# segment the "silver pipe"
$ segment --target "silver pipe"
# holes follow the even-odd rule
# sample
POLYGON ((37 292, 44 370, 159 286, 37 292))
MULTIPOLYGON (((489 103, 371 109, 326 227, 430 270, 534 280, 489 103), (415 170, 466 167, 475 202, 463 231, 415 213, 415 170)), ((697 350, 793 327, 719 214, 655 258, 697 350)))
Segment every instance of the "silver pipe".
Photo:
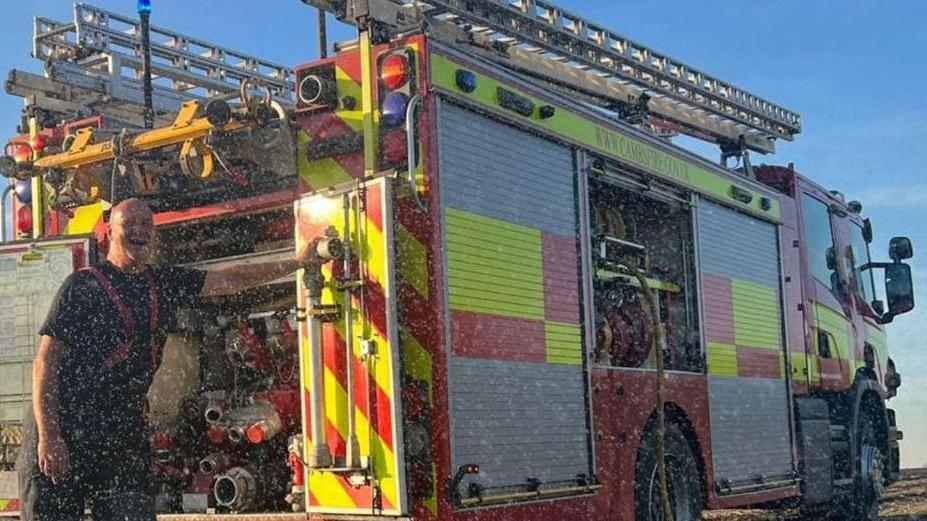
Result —
POLYGON ((11 182, 4 189, 0 198, 0 243, 6 242, 6 228, 7 224, 6 213, 7 209, 5 204, 8 196, 13 190, 13 186, 11 182))
POLYGON ((346 377, 347 425, 348 433, 346 443, 346 450, 345 467, 350 468, 357 468, 359 464, 359 445, 356 433, 355 402, 354 376, 353 333, 353 299, 351 284, 352 279, 351 262, 351 244, 350 221, 351 200, 350 193, 343 195, 344 247, 343 266, 345 286, 343 291, 346 353, 346 377))
POLYGON ((323 280, 320 267, 315 265, 305 268, 309 274, 307 288, 309 294, 308 303, 307 324, 309 332, 309 344, 311 371, 310 390, 312 402, 310 414, 312 450, 308 456, 307 466, 314 469, 332 466, 332 455, 327 443, 324 422, 324 402, 322 391, 324 373, 323 369, 322 336, 322 327, 321 320, 314 312, 321 307, 321 299, 323 280))
POLYGON ((410 100, 407 107, 406 117, 407 151, 407 164, 409 188, 412 196, 421 212, 426 212, 426 207, 420 198, 417 190, 415 172, 416 157, 417 151, 415 145, 415 122, 414 117, 417 109, 421 102, 421 95, 415 94, 410 100))

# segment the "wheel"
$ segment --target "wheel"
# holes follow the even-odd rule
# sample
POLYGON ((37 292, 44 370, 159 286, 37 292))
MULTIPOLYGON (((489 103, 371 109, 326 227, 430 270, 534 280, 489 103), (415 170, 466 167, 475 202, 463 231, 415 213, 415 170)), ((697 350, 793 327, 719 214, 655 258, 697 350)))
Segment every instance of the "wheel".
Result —
MULTIPOLYGON (((666 430, 666 465, 667 487, 674 521, 699 521, 703 507, 703 496, 699 469, 690 445, 682 431, 677 425, 668 422, 666 430)), ((635 473, 635 504, 637 521, 662 521, 663 517, 660 505, 660 489, 657 476, 656 435, 655 429, 649 429, 644 438, 639 449, 635 473)))
POLYGON ((857 448, 853 463, 857 473, 852 493, 842 495, 831 502, 802 508, 802 519, 812 521, 877 521, 879 505, 885 486, 885 468, 888 463, 884 440, 884 429, 879 419, 881 411, 879 405, 864 401, 859 412, 859 422, 857 428, 857 448))
POLYGON ((854 521, 878 521, 879 502, 884 492, 885 484, 885 467, 887 463, 887 455, 884 449, 884 434, 881 423, 878 418, 879 408, 871 403, 864 403, 861 407, 857 438, 857 453, 854 459, 857 466, 858 477, 855 484, 852 501, 842 509, 846 519, 854 521))

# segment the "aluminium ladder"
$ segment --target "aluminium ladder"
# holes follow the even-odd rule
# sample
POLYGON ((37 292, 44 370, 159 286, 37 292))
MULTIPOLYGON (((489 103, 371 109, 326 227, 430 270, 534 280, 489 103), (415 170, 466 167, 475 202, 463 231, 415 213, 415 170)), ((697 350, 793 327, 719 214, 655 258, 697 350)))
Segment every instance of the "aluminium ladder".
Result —
POLYGON ((800 115, 670 57, 543 0, 301 0, 306 4, 334 13, 344 22, 356 24, 358 19, 369 18, 387 26, 397 33, 420 27, 440 33, 440 26, 453 25, 508 55, 497 62, 544 79, 554 86, 573 89, 613 103, 602 104, 607 108, 643 98, 651 113, 679 127, 681 132, 726 145, 741 143, 744 147, 763 153, 774 152, 776 139, 792 140, 801 130, 800 115))
MULTIPOLYGON (((139 20, 78 2, 74 7, 73 22, 61 22, 42 17, 34 18, 33 56, 45 63, 45 76, 17 70, 10 71, 7 83, 7 92, 24 98, 28 104, 68 117, 94 115, 98 114, 131 126, 141 127, 143 106, 141 31, 139 20)), ((284 106, 292 106, 294 98, 293 69, 189 36, 152 25, 150 29, 153 85, 153 104, 158 124, 169 124, 183 102, 191 99, 230 98, 237 95, 243 83, 269 93, 284 106)))

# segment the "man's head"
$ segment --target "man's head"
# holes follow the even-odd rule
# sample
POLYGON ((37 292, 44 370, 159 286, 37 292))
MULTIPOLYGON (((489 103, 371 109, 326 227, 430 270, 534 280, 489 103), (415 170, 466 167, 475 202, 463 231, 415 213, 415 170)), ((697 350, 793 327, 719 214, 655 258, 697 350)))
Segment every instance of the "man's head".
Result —
POLYGON ((112 208, 109 224, 109 250, 106 258, 114 264, 130 271, 144 268, 153 253, 154 245, 154 234, 153 213, 146 203, 137 199, 128 199, 121 202, 112 208))

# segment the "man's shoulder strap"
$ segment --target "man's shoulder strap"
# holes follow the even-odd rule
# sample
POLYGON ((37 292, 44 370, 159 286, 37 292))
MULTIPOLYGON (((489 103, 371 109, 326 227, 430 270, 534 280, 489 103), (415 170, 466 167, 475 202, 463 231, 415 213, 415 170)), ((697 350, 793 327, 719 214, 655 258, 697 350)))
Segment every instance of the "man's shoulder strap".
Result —
POLYGON ((135 327, 134 318, 124 300, 109 279, 98 268, 92 267, 80 268, 80 272, 86 272, 93 276, 99 285, 105 292, 114 305, 125 324, 130 337, 134 335, 135 327))

